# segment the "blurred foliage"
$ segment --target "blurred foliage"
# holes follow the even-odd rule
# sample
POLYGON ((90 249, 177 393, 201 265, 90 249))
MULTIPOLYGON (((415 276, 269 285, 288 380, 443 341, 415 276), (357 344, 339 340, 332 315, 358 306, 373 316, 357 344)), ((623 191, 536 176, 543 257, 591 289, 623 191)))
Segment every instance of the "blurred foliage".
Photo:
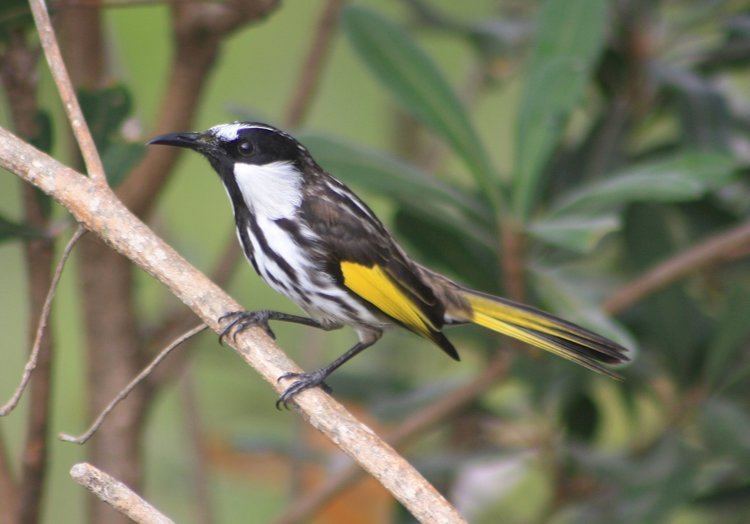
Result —
MULTIPOLYGON (((475 522, 745 522, 750 520, 750 267, 747 249, 646 298, 613 319, 600 304, 626 282, 693 245, 750 220, 750 4, 736 0, 570 0, 467 2, 404 0, 397 2, 353 2, 343 13, 341 53, 333 63, 337 81, 323 84, 323 108, 299 136, 322 166, 363 193, 418 260, 478 289, 501 292, 505 289, 500 225, 512 222, 524 238, 528 300, 633 347, 634 363, 617 370, 625 379, 617 384, 551 357, 538 358, 517 350, 510 377, 415 448, 414 461, 475 522), (476 91, 457 89, 465 74, 480 78, 476 91)), ((401 338, 346 368, 332 382, 337 396, 364 405, 391 424, 446 394, 467 368, 443 367, 439 357, 400 348, 416 344, 412 338, 401 338)), ((277 443, 288 436, 265 393, 247 394, 247 370, 230 370, 213 356, 200 360, 212 431, 239 434, 237 453, 299 454, 297 446, 277 443)), ((80 97, 113 183, 120 182, 143 153, 143 147, 123 139, 122 127, 136 112, 145 81, 136 67, 122 82, 80 97)), ((160 218, 175 214, 176 243, 203 263, 221 225, 205 234, 206 245, 176 227, 179 220, 198 225, 218 223, 216 208, 203 209, 204 182, 189 177, 160 218)), ((470 370, 481 370, 500 342, 476 330, 456 331, 470 370)), ((259 102, 234 82, 239 65, 250 59, 240 49, 219 85, 225 90, 208 101, 252 107, 259 102)), ((295 32, 277 30, 252 43, 259 56, 295 32)), ((254 305, 277 299, 244 279, 241 295, 254 305)), ((33 233, 11 219, 0 218, 0 240, 33 233)), ((14 0, 0 8, 0 37, 11 16, 25 17, 14 0)), ((222 515, 243 515, 229 495, 234 487, 221 490, 222 515)), ((283 346, 301 345, 304 339, 279 329, 283 346)), ((257 76, 278 74, 280 60, 270 60, 257 76)), ((246 113, 278 115, 273 102, 246 113)), ((209 113, 212 119, 226 117, 225 105, 209 113)), ((188 169, 206 169, 191 158, 188 169)), ((334 355, 349 340, 332 344, 334 355)), ((305 23, 289 14, 284 23, 305 23)), ((157 450, 171 447, 158 438, 157 450)))

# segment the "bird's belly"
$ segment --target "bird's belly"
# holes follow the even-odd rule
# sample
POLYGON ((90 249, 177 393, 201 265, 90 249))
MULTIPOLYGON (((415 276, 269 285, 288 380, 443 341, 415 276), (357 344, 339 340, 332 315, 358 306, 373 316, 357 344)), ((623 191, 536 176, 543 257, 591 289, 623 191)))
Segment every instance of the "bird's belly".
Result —
POLYGON ((313 258, 309 246, 301 246, 287 231, 280 227, 275 221, 257 217, 257 228, 248 228, 248 235, 252 245, 254 264, 260 277, 272 288, 297 304, 311 316, 325 325, 358 324, 382 328, 390 324, 385 318, 375 314, 335 282, 334 278, 319 267, 313 258))

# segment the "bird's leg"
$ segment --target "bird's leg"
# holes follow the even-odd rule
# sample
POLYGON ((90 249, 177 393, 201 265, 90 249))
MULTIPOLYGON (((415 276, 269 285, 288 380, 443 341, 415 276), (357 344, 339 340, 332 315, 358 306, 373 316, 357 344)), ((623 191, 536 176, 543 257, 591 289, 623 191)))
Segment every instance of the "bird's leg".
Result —
POLYGON ((257 311, 238 311, 227 313, 218 319, 219 322, 229 321, 219 337, 220 344, 226 336, 231 334, 232 340, 235 340, 237 335, 246 329, 253 326, 261 327, 270 338, 275 339, 275 334, 270 327, 268 321, 275 320, 300 324, 327 330, 332 327, 322 324, 311 318, 274 311, 266 310, 259 310, 257 311))
POLYGON ((288 402, 299 393, 307 389, 319 386, 329 394, 332 390, 324 381, 330 374, 343 364, 365 349, 373 345, 380 338, 380 332, 365 340, 359 342, 335 360, 328 365, 315 371, 307 373, 295 373, 291 372, 280 376, 277 381, 288 379, 296 379, 282 394, 276 402, 276 408, 280 409, 281 404, 289 410, 288 402))

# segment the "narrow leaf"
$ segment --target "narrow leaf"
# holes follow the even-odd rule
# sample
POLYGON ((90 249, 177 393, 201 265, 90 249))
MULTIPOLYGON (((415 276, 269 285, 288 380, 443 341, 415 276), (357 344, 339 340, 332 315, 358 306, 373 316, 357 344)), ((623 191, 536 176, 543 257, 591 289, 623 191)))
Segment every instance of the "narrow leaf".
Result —
POLYGON ((540 12, 535 45, 530 61, 516 130, 516 160, 513 192, 514 210, 519 218, 526 219, 529 215, 537 196, 540 177, 554 148, 559 141, 569 114, 582 97, 587 80, 603 46, 607 11, 605 0, 548 0, 540 12))
POLYGON ((104 151, 102 155, 102 159, 109 185, 114 188, 121 183, 130 171, 143 156, 146 151, 145 145, 138 143, 112 142, 104 151))
POLYGON ((567 249, 581 253, 588 253, 594 250, 605 236, 620 229, 621 223, 620 217, 612 214, 598 216, 568 216, 557 218, 550 218, 533 222, 527 227, 527 231, 534 237, 550 245, 567 249))
POLYGON ((346 9, 343 16, 343 27, 350 41, 361 58, 377 78, 394 96, 404 109, 445 140, 463 160, 492 203, 497 207, 500 201, 499 192, 496 186, 497 177, 490 163, 489 157, 469 119, 468 115, 450 86, 431 59, 402 28, 376 12, 359 6, 351 6, 346 9))
POLYGON ((650 201, 671 202, 685 201, 697 198, 709 191, 723 186, 734 178, 736 165, 731 157, 718 153, 689 152, 679 154, 673 157, 632 167, 609 178, 585 186, 560 198, 553 208, 551 216, 575 213, 588 213, 611 209, 615 206, 632 202, 646 202, 650 201))

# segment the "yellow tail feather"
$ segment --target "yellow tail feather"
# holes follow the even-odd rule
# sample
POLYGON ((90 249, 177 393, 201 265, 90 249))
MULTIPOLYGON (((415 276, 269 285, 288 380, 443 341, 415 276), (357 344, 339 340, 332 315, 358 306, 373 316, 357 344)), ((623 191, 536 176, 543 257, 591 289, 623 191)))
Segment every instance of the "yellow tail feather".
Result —
POLYGON ((473 291, 465 290, 464 296, 472 307, 471 322, 545 350, 595 371, 614 378, 620 378, 605 367, 600 363, 614 364, 627 361, 627 350, 618 344, 583 328, 538 310, 500 298, 473 291))

